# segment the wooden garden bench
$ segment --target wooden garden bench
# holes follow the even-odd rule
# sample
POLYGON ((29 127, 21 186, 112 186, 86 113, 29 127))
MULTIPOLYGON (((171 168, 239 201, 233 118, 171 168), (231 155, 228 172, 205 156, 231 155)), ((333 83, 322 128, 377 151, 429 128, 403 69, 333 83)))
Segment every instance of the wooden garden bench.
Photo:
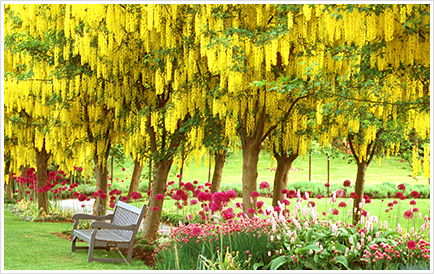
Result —
POLYGON ((119 196, 113 214, 108 214, 104 216, 96 216, 85 214, 76 214, 72 217, 75 221, 73 226, 71 251, 73 252, 77 249, 89 249, 88 254, 88 263, 93 261, 116 262, 126 262, 131 263, 132 255, 132 250, 136 234, 137 233, 145 212, 146 207, 145 203, 141 209, 120 201, 119 196), (99 248, 104 247, 106 248, 115 247, 128 249, 126 260, 122 259, 101 258, 93 257, 94 248, 99 248), (98 220, 92 222, 90 226, 94 229, 78 229, 79 220, 98 220), (76 246, 76 241, 78 237, 89 244, 89 246, 76 246))

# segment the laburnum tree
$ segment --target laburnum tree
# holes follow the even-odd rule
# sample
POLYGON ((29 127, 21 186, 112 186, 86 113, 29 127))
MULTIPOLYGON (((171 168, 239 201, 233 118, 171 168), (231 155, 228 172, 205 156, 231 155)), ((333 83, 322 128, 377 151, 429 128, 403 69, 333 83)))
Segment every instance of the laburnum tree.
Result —
MULTIPOLYGON (((357 171, 353 209, 353 223, 357 223, 361 215, 364 198, 364 187, 366 171, 374 156, 383 157, 399 151, 400 143, 414 135, 423 140, 429 138, 430 126, 429 91, 429 73, 430 59, 425 57, 429 55, 429 7, 425 5, 345 5, 332 7, 337 16, 332 20, 323 20, 323 28, 335 28, 341 38, 338 48, 328 49, 334 59, 341 58, 344 70, 335 79, 332 90, 325 91, 323 111, 326 122, 319 134, 319 142, 325 145, 331 142, 332 137, 340 136, 348 141, 352 154, 357 164, 357 171), (337 26, 340 21, 342 27, 337 26)), ((424 176, 429 177, 429 145, 424 145, 424 176)), ((416 144, 413 148, 414 154, 414 175, 416 175, 421 165, 417 151, 420 150, 416 144)))
MULTIPOLYGON (((38 163, 43 159, 47 162, 51 151, 56 151, 52 160, 60 165, 62 169, 71 171, 74 165, 84 166, 87 171, 94 169, 97 183, 96 189, 107 193, 107 160, 111 144, 122 136, 120 119, 114 120, 115 115, 119 115, 119 109, 114 108, 112 94, 106 94, 107 84, 99 75, 96 63, 85 58, 87 53, 92 52, 97 54, 97 45, 89 40, 91 29, 73 13, 71 5, 10 5, 8 13, 8 21, 12 26, 6 37, 9 46, 8 57, 14 62, 12 70, 22 68, 21 76, 25 72, 25 78, 11 74, 5 81, 7 100, 8 104, 15 104, 24 98, 28 98, 34 100, 42 106, 28 107, 29 115, 45 117, 45 121, 32 121, 33 125, 38 125, 45 128, 44 135, 36 134, 35 139, 37 150, 43 152, 45 147, 46 153, 36 158, 38 163), (16 92, 16 98, 11 96, 16 92), (27 59, 20 59, 23 55, 27 59)), ((95 207, 95 214, 105 214, 106 208, 106 197, 97 197, 95 207)))

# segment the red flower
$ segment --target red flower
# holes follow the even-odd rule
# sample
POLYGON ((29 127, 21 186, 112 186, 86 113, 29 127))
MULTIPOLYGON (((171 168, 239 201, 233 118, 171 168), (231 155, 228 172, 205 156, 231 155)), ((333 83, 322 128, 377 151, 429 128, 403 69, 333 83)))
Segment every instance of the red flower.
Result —
POLYGON ((407 243, 407 248, 410 249, 415 249, 415 250, 417 249, 416 242, 412 240, 409 240, 407 243))
POLYGON ((335 208, 333 208, 331 212, 332 215, 338 215, 339 213, 339 211, 335 208))
POLYGON ((365 203, 367 204, 371 203, 371 201, 368 197, 366 200, 365 198, 365 203))
POLYGON ((119 190, 115 188, 116 189, 111 190, 109 193, 109 195, 113 195, 114 194, 119 190))
POLYGON ((309 205, 312 207, 315 207, 316 206, 315 202, 311 201, 309 201, 309 205))
POLYGON ((103 193, 100 193, 100 198, 104 200, 107 199, 107 194, 103 193))
POLYGON ((288 192, 288 196, 289 195, 295 196, 296 194, 295 190, 291 190, 288 192))
POLYGON ((343 182, 343 186, 346 187, 350 187, 351 183, 350 180, 346 180, 343 182))
POLYGON ((316 197, 317 199, 321 199, 322 197, 319 193, 316 197))
POLYGON ((413 211, 414 212, 419 212, 419 209, 418 208, 414 208, 413 211))
POLYGON ((152 208, 152 212, 153 211, 159 210, 159 207, 155 206, 152 208))
POLYGON ((227 190, 225 193, 228 198, 231 199, 235 199, 237 196, 236 192, 233 190, 227 190))
POLYGON ((284 194, 288 194, 289 193, 287 189, 282 189, 281 193, 284 194))
POLYGON ((410 203, 410 205, 416 205, 416 201, 415 200, 411 200, 410 203))
POLYGON ((350 194, 350 198, 357 199, 360 197, 354 192, 353 192, 351 193, 350 194))
POLYGON ((251 195, 251 197, 259 197, 259 193, 257 191, 253 191, 251 195))
POLYGON ((286 199, 284 199, 283 198, 282 203, 286 205, 290 205, 290 201, 286 199))
POLYGON ((410 197, 415 198, 419 198, 420 196, 418 192, 417 191, 413 191, 410 193, 410 197))
POLYGON ((175 181, 170 181, 166 184, 171 185, 175 183, 175 181))
POLYGON ((161 194, 157 194, 155 198, 155 200, 164 200, 164 196, 161 194))
POLYGON ((397 192, 395 196, 395 198, 397 198, 401 199, 403 195, 403 193, 401 192, 397 192))
POLYGON ((270 186, 268 182, 263 181, 263 182, 260 183, 259 189, 268 189, 270 186))
POLYGON ((184 185, 184 187, 185 191, 189 191, 189 190, 193 192, 195 189, 195 187, 192 183, 188 182, 184 185))
POLYGON ((342 202, 339 203, 338 207, 343 207, 343 208, 347 207, 347 204, 346 203, 342 201, 342 202))
POLYGON ((399 201, 395 200, 394 199, 393 204, 398 204, 398 202, 399 201))
POLYGON ((389 207, 393 207, 394 203, 391 202, 389 203, 388 204, 389 207))
POLYGON ((274 211, 281 211, 281 208, 279 206, 275 206, 277 207, 274 207, 274 211))
POLYGON ((257 205, 258 208, 261 208, 264 204, 264 202, 262 201, 257 201, 256 205, 257 205))
POLYGON ((255 210, 253 208, 249 208, 248 211, 249 214, 254 214, 255 212, 255 210))
POLYGON ((181 175, 179 174, 176 175, 177 178, 181 178, 181 175))
POLYGON ((122 171, 125 171, 127 169, 123 168, 122 167, 122 171))
POLYGON ((413 219, 414 215, 412 211, 410 210, 406 210, 403 215, 405 219, 413 219))
POLYGON ((405 191, 406 188, 404 184, 399 184, 398 187, 399 190, 405 191))
POLYGON ((330 184, 328 183, 323 184, 326 186, 324 187, 330 187, 330 184))
POLYGON ((198 203, 199 202, 195 199, 193 199, 190 201, 190 205, 194 205, 198 203))
POLYGON ((86 197, 87 196, 83 193, 78 196, 78 200, 81 202, 85 201, 86 197))

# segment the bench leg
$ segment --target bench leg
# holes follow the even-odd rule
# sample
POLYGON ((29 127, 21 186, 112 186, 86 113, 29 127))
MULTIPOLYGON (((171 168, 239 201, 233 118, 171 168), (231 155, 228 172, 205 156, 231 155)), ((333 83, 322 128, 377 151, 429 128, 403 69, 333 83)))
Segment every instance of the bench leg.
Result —
POLYGON ((95 239, 93 236, 89 244, 88 259, 88 263, 92 262, 93 258, 93 253, 95 245, 95 239))
POLYGON ((77 237, 75 236, 73 236, 71 240, 72 243, 71 248, 71 252, 75 252, 76 247, 76 243, 77 237))

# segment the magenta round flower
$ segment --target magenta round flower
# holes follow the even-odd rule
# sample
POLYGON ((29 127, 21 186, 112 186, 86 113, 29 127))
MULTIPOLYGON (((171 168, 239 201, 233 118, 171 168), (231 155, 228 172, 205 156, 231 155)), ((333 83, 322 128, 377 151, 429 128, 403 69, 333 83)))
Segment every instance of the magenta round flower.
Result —
POLYGON ((78 200, 81 202, 85 201, 86 197, 87 196, 83 193, 78 196, 78 200))
POLYGON ((238 196, 237 195, 235 191, 230 189, 231 190, 228 190, 225 192, 226 196, 230 199, 234 199, 238 196))
POLYGON ((287 189, 282 189, 281 192, 283 194, 288 194, 289 193, 287 189))
POLYGON ((350 187, 351 183, 350 180, 346 180, 343 182, 343 186, 346 187, 350 187))
POLYGON ((260 200, 259 202, 258 200, 256 204, 257 208, 261 208, 264 204, 264 202, 260 200))
POLYGON ((325 183, 324 186, 326 187, 330 187, 330 184, 329 183, 325 183))
POLYGON ((337 191, 336 189, 336 195, 340 197, 342 197, 344 193, 342 189, 338 189, 337 191))
POLYGON ((175 183, 175 181, 170 181, 166 184, 171 185, 175 183))
POLYGON ((418 192, 417 191, 413 191, 410 193, 410 197, 415 198, 419 198, 420 196, 418 192))
POLYGON ((191 199, 193 200, 190 200, 190 205, 195 205, 199 202, 195 199, 191 199))
POLYGON ((347 204, 346 203, 342 201, 342 202, 339 203, 338 207, 342 207, 343 208, 347 207, 347 204))
POLYGON ((155 206, 152 208, 152 211, 156 211, 159 210, 159 207, 155 206))
POLYGON ((406 188, 404 184, 399 184, 398 187, 399 190, 405 191, 406 188))
POLYGON ((309 201, 309 205, 312 207, 315 207, 316 206, 315 202, 311 201, 309 201))
POLYGON ((286 205, 290 205, 290 201, 286 199, 284 199, 283 198, 282 203, 286 205))
POLYGON ((332 208, 334 209, 331 209, 331 214, 334 215, 338 215, 339 213, 339 212, 336 208, 332 208))
POLYGON ((248 214, 254 214, 255 212, 256 211, 252 208, 249 208, 248 210, 248 214))
POLYGON ((222 205, 219 203, 212 202, 211 201, 210 206, 211 211, 215 212, 217 211, 221 211, 222 209, 222 205))
POLYGON ((322 197, 319 193, 316 197, 318 199, 322 199, 322 197))
POLYGON ((410 210, 406 210, 403 215, 405 219, 413 219, 414 217, 414 215, 412 211, 410 210))
POLYGON ((413 212, 419 212, 419 209, 415 207, 413 210, 413 212))
POLYGON ((122 170, 123 171, 127 170, 123 167, 122 170))
POLYGON ((251 195, 251 197, 255 198, 253 197, 259 197, 259 193, 257 191, 253 191, 251 195))
POLYGON ((416 205, 416 201, 415 200, 411 200, 410 203, 410 205, 416 205))
POLYGON ((259 189, 268 189, 270 186, 268 182, 264 181, 260 183, 259 189))
POLYGON ((107 198, 107 194, 103 193, 100 193, 100 198, 104 200, 107 198))
POLYGON ((397 192, 395 196, 395 198, 397 198, 401 199, 403 195, 403 193, 401 192, 397 192))
POLYGON ((157 194, 155 198, 155 200, 164 200, 164 196, 161 194, 157 194))
POLYGON ((409 240, 407 243, 407 249, 415 249, 416 251, 417 247, 416 242, 412 240, 409 240))
POLYGON ((275 206, 277 207, 274 207, 274 211, 281 211, 281 208, 279 206, 275 206))

